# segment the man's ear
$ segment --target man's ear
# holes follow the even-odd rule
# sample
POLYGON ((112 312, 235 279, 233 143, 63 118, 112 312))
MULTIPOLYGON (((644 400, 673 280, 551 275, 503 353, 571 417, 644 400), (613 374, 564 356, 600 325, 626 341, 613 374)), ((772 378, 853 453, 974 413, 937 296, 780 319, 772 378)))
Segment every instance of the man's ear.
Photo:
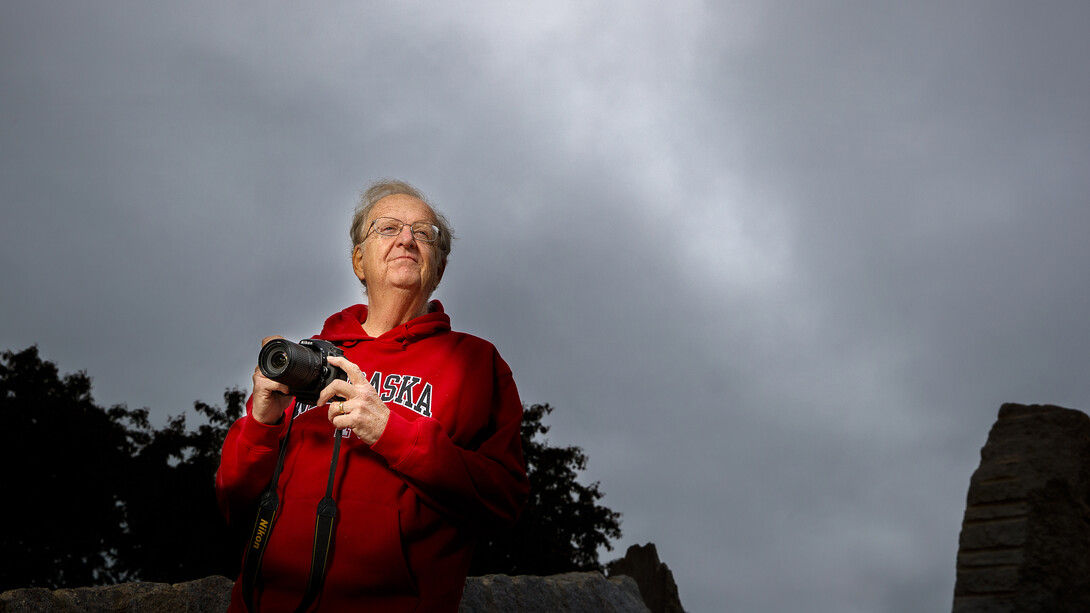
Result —
POLYGON ((365 282, 365 274, 363 264, 363 244, 357 244, 354 248, 352 257, 353 269, 357 277, 361 282, 365 282))
POLYGON ((445 265, 439 265, 438 269, 435 283, 432 289, 433 292, 437 288, 441 281, 443 277, 445 270, 445 265))

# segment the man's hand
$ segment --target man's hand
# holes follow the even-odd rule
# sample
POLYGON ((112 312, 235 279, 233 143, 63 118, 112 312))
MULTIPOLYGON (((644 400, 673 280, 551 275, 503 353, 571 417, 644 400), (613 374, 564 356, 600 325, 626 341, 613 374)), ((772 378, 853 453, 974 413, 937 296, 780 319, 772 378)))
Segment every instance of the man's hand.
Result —
MULTIPOLYGON (((253 378, 253 405, 252 414, 253 418, 262 423, 272 425, 280 421, 286 409, 290 406, 292 398, 289 394, 289 389, 287 385, 272 380, 264 376, 259 367, 255 367, 253 378)), ((270 341, 284 337, 278 336, 271 336, 262 339, 262 347, 270 341)))
POLYGON ((383 433, 389 418, 390 410, 381 399, 379 393, 369 383, 359 367, 342 356, 330 356, 328 360, 329 364, 339 367, 347 373, 349 381, 335 380, 323 389, 318 399, 319 406, 333 400, 329 406, 328 415, 329 421, 337 428, 351 428, 354 433, 368 445, 373 445, 383 433))

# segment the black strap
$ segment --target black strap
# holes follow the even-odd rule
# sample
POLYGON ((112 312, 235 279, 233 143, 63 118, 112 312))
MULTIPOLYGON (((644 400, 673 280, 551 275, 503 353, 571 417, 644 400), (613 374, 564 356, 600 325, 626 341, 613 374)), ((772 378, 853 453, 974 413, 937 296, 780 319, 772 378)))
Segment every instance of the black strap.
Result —
MULTIPOLYGON (((247 610, 252 613, 257 613, 254 598, 256 579, 274 521, 279 502, 276 489, 285 458, 287 442, 296 413, 293 408, 292 418, 280 447, 278 461, 268 490, 263 494, 251 538, 249 542, 244 560, 242 576, 243 599, 247 610)), ((296 612, 301 613, 307 610, 319 593, 327 569, 328 553, 332 538, 334 519, 336 515, 336 504, 332 496, 333 486, 342 435, 342 430, 336 429, 335 439, 325 497, 318 504, 311 568, 306 591, 296 612)))
POLYGON ((285 458, 286 447, 294 420, 297 404, 292 409, 287 431, 280 443, 278 460, 268 490, 263 493, 251 537, 246 550, 241 577, 243 598, 247 611, 256 612, 254 601, 254 589, 262 558, 271 532, 279 502, 276 489, 285 458))
POLYGON ((328 554, 333 532, 333 523, 336 513, 336 504, 332 496, 335 471, 339 455, 339 448, 342 437, 342 430, 338 429, 335 434, 334 447, 325 497, 318 503, 315 533, 312 554, 312 563, 306 592, 302 601, 296 609, 296 613, 304 613, 320 592, 322 582, 327 568, 328 554))

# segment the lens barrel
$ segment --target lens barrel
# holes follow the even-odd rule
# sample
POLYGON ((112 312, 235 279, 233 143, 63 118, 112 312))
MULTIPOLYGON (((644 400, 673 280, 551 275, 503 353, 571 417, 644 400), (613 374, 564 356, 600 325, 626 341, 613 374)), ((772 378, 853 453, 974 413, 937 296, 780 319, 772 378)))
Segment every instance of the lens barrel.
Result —
POLYGON ((259 356, 259 367, 265 377, 287 385, 291 388, 302 388, 311 385, 320 377, 323 361, 320 353, 308 347, 282 339, 274 339, 263 346, 259 356))

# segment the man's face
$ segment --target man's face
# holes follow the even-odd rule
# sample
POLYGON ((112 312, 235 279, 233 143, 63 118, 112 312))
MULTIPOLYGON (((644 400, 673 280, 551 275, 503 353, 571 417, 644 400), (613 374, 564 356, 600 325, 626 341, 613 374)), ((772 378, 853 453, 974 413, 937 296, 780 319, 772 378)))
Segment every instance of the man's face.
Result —
POLYGON ((438 255, 435 244, 415 239, 409 226, 402 227, 396 236, 383 236, 373 231, 372 222, 379 218, 392 218, 406 224, 422 221, 434 224, 435 218, 430 208, 421 200, 407 195, 395 194, 379 200, 371 211, 364 227, 366 238, 354 248, 353 267, 358 278, 366 281, 368 296, 373 300, 377 295, 381 300, 382 292, 396 289, 414 291, 428 297, 439 282, 438 255))

